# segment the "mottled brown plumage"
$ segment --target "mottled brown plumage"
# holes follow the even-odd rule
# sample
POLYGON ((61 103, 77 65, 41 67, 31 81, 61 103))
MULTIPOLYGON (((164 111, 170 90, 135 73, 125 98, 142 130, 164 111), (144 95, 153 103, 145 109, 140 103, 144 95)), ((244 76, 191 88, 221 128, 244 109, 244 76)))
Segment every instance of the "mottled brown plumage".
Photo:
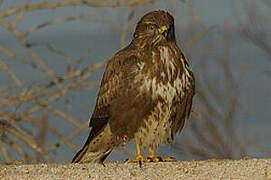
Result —
MULTIPOLYGON (((173 140, 175 134, 183 128, 185 120, 189 117, 195 90, 195 84, 193 74, 189 67, 184 55, 176 44, 174 28, 174 18, 168 13, 160 10, 150 12, 141 18, 137 25, 132 42, 125 48, 121 50, 112 57, 108 63, 102 80, 94 111, 90 119, 89 125, 91 129, 88 139, 83 148, 77 153, 72 162, 102 162, 114 147, 134 139, 138 147, 151 148, 150 151, 161 144, 169 142, 173 140)), ((137 156, 141 156, 140 151, 137 156)))

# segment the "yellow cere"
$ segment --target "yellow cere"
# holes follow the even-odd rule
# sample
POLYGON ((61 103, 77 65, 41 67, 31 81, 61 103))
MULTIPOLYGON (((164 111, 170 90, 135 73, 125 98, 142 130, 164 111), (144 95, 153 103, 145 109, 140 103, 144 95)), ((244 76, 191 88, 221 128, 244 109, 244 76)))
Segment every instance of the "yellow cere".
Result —
POLYGON ((160 28, 162 32, 166 31, 168 29, 167 26, 163 25, 165 26, 163 26, 160 28))

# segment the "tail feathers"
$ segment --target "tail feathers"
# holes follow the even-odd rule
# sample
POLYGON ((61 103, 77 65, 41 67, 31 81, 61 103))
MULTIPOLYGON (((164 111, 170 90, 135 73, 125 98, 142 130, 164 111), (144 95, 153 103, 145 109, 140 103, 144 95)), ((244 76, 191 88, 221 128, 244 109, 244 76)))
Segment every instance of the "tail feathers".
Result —
POLYGON ((88 162, 95 163, 102 163, 105 159, 110 153, 114 147, 112 144, 111 139, 112 134, 109 127, 107 125, 103 130, 98 133, 94 134, 92 132, 90 133, 88 138, 82 149, 75 155, 72 161, 72 163, 90 163, 88 162))
POLYGON ((91 152, 93 151, 88 151, 88 146, 84 146, 74 157, 72 161, 72 163, 102 163, 109 154, 110 154, 112 150, 106 151, 108 152, 101 151, 91 152))
POLYGON ((112 149, 108 149, 100 148, 101 149, 94 148, 94 149, 90 147, 94 144, 92 144, 91 138, 88 138, 87 142, 85 144, 81 150, 75 155, 72 161, 72 163, 102 163, 109 154, 111 153, 112 149))
POLYGON ((84 145, 84 146, 81 150, 77 152, 75 156, 73 157, 72 162, 73 163, 79 163, 83 157, 84 155, 85 154, 86 154, 88 147, 89 146, 84 145))

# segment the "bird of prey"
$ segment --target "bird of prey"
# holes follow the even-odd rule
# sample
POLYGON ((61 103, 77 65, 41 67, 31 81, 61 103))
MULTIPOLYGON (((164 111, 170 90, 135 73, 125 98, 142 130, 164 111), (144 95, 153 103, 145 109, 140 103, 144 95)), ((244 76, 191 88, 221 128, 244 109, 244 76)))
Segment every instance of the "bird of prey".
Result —
POLYGON ((195 81, 194 76, 184 55, 176 43, 174 24, 174 18, 167 12, 161 10, 157 10, 148 13, 141 18, 136 27, 131 43, 126 47, 117 52, 108 62, 106 69, 103 76, 95 107, 89 123, 91 130, 84 146, 75 156, 72 161, 74 163, 97 162, 102 163, 112 150, 113 148, 124 144, 133 139, 136 145, 136 159, 129 158, 127 162, 149 162, 170 161, 173 159, 169 157, 162 158, 155 155, 154 151, 159 145, 172 142, 176 133, 181 131, 190 114, 192 104, 192 100, 195 93, 195 81), (141 148, 148 148, 148 157, 144 157, 141 152, 141 148))

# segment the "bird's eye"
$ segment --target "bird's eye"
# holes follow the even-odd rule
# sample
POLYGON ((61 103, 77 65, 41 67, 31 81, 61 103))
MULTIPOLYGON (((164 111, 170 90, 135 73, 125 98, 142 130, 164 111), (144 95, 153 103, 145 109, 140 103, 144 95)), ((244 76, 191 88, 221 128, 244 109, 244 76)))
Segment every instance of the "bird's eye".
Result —
POLYGON ((149 25, 148 28, 149 30, 153 30, 157 28, 156 27, 155 25, 149 25))

